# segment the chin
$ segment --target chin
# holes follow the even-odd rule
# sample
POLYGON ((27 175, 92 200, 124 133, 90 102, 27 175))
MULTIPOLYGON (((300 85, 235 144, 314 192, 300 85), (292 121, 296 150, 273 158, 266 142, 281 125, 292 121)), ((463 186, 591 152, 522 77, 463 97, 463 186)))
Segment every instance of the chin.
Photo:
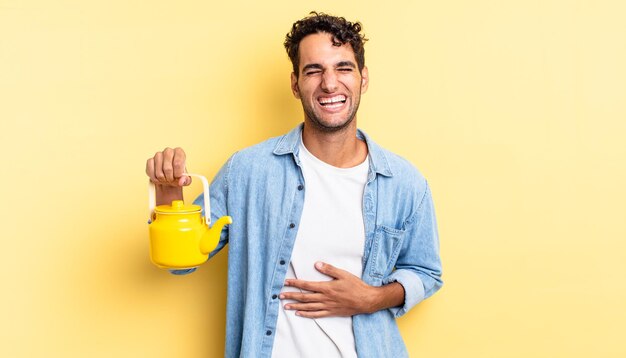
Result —
POLYGON ((354 118, 351 118, 346 120, 336 122, 332 122, 316 120, 310 120, 310 123, 318 129, 324 132, 330 133, 334 132, 338 132, 344 130, 349 127, 352 122, 354 118))

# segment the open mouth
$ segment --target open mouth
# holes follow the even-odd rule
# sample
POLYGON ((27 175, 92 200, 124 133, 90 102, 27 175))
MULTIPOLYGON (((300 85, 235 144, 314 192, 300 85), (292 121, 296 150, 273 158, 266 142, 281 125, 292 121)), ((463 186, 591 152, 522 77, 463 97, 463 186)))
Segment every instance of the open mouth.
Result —
POLYGON ((337 96, 329 97, 322 97, 318 98, 318 103, 322 106, 329 109, 341 107, 346 101, 347 99, 345 95, 335 95, 337 96))

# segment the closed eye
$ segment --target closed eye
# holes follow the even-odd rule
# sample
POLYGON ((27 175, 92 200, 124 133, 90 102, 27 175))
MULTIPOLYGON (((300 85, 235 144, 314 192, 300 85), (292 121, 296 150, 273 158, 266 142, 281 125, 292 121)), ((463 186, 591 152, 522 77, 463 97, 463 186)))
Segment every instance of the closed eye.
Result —
POLYGON ((337 63, 335 67, 338 71, 343 72, 351 72, 356 68, 356 64, 350 61, 342 61, 338 63, 337 63))
POLYGON ((308 64, 303 67, 302 72, 305 76, 314 75, 322 72, 323 69, 321 65, 313 63, 314 64, 308 64))

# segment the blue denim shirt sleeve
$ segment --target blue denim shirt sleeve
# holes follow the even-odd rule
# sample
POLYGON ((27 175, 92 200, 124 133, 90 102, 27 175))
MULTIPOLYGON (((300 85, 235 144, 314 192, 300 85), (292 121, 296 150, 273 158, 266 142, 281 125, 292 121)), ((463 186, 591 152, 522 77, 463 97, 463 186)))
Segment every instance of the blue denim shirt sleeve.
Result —
MULTIPOLYGON (((234 156, 233 154, 216 175, 210 184, 211 222, 213 223, 222 216, 228 215, 227 205, 228 185, 228 177, 231 164, 234 156)), ((209 258, 213 257, 216 254, 225 246, 228 240, 228 226, 226 226, 221 233, 220 240, 217 247, 209 254, 209 258)), ((185 275, 195 272, 198 268, 190 268, 192 269, 176 270, 169 270, 170 273, 176 275, 185 275)), ((201 194, 194 200, 194 204, 202 207, 202 215, 204 216, 208 214, 205 212, 203 194, 201 194)))
POLYGON ((410 310, 415 305, 434 294, 443 284, 441 277, 442 272, 439 254, 439 243, 437 227, 433 203, 430 188, 426 184, 426 190, 416 212, 406 222, 406 234, 404 242, 395 266, 395 271, 383 280, 383 284, 394 282, 401 283, 405 291, 405 301, 403 306, 390 308, 395 317, 400 317, 410 310))
POLYGON ((170 273, 174 275, 186 275, 194 272, 198 269, 195 267, 194 268, 186 269, 173 269, 169 270, 170 273))

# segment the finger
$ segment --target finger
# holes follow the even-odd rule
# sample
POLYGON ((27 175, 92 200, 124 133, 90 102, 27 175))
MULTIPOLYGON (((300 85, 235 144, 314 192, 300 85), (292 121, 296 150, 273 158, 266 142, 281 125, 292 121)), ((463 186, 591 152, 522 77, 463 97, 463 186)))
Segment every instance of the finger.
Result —
POLYGON ((178 180, 178 185, 181 186, 187 186, 191 184, 192 180, 192 178, 184 173, 178 180))
POLYGON ((307 311, 317 311, 324 310, 327 308, 324 304, 319 302, 314 302, 316 303, 293 303, 285 305, 284 309, 288 310, 307 311))
POLYGON ((295 315, 307 318, 318 318, 327 317, 331 316, 331 312, 326 310, 321 310, 317 311, 296 311, 295 315))
POLYGON ((300 280, 295 279, 285 280, 285 286, 295 287, 298 288, 313 292, 324 292, 324 288, 330 283, 328 282, 319 282, 300 280))
POLYGON ((156 152, 154 158, 154 175, 158 183, 162 184, 166 184, 166 180, 165 175, 163 171, 163 153, 161 152, 156 152))
POLYGON ((316 262, 314 266, 320 272, 328 276, 338 279, 342 278, 346 276, 346 274, 351 274, 344 270, 335 267, 327 263, 321 262, 316 262))
POLYGON ((183 149, 178 147, 173 150, 172 166, 173 164, 173 174, 174 178, 181 178, 185 173, 185 169, 186 155, 183 149))
POLYGON ((163 154, 163 172, 165 176, 166 181, 169 183, 173 183, 175 182, 173 165, 174 151, 174 150, 169 147, 164 149, 163 154))
POLYGON ((323 294, 315 293, 310 293, 290 292, 285 292, 280 294, 280 299, 286 299, 293 300, 301 302, 319 302, 323 300, 324 296, 323 294))
POLYGON ((146 173, 147 175, 153 183, 159 183, 154 175, 155 170, 154 169, 154 158, 149 158, 146 163, 146 173))

